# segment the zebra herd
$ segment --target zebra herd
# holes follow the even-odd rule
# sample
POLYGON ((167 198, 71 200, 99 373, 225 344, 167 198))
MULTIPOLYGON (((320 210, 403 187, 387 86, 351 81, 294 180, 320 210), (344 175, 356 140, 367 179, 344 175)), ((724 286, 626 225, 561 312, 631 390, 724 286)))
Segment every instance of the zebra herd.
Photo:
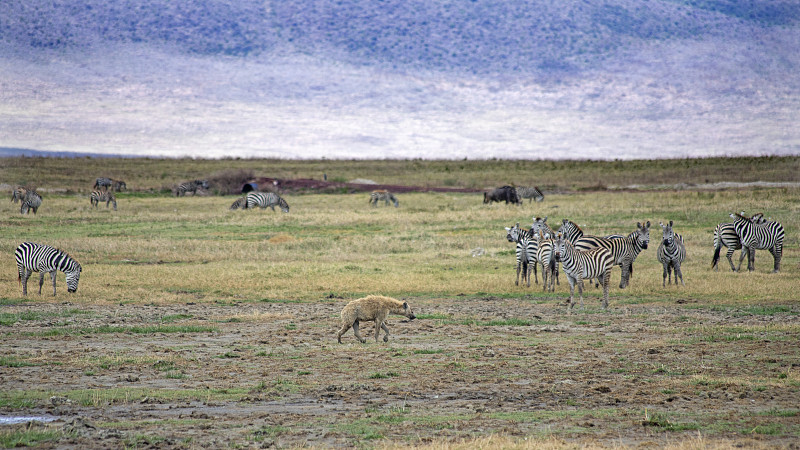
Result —
MULTIPOLYGON (((611 267, 619 266, 621 270, 620 290, 628 287, 633 271, 633 265, 638 255, 649 246, 651 221, 637 223, 637 228, 627 235, 590 236, 584 234, 581 228, 571 220, 564 219, 557 232, 548 225, 546 217, 534 217, 531 229, 521 229, 518 222, 512 227, 505 227, 507 241, 516 243, 516 275, 515 284, 519 285, 520 273, 524 284, 530 287, 530 271, 538 285, 537 266, 542 268, 543 289, 552 292, 558 281, 559 263, 563 266, 570 288, 568 303, 570 310, 574 305, 574 288, 578 286, 581 308, 583 305, 583 280, 597 280, 594 286, 603 288, 602 307, 608 308, 608 291, 611 267)), ((714 231, 714 254, 711 267, 716 269, 722 245, 728 248, 728 259, 733 271, 737 271, 731 258, 736 249, 743 249, 740 261, 749 254, 748 269, 754 271, 755 249, 769 250, 774 258, 774 272, 779 272, 785 231, 780 223, 764 219, 761 213, 748 217, 742 212, 730 215, 734 223, 720 223, 714 231)), ((685 287, 681 265, 686 260, 686 249, 683 237, 673 230, 674 221, 670 220, 668 224, 658 223, 662 229, 661 239, 656 252, 656 260, 663 265, 662 287, 673 283, 677 285, 679 281, 685 287)))

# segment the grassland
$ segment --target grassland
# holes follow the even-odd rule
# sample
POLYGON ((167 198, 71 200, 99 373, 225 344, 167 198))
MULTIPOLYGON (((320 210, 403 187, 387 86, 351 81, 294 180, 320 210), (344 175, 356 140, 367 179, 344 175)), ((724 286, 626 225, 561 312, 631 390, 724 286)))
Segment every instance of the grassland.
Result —
POLYGON ((95 165, 99 160, 4 159, 0 175, 11 184, 39 180, 46 197, 38 215, 21 216, 15 203, 1 203, 0 319, 0 415, 46 415, 57 419, 50 424, 0 428, 0 444, 11 446, 20 442, 98 447, 303 446, 494 446, 498 448, 666 445, 682 447, 787 446, 798 439, 800 304, 795 290, 800 278, 800 188, 759 188, 721 190, 655 189, 662 183, 703 183, 743 179, 716 175, 755 167, 764 174, 744 181, 798 181, 784 168, 796 166, 798 160, 658 161, 644 184, 631 182, 648 164, 587 163, 503 162, 270 162, 254 169, 258 176, 299 177, 341 176, 401 184, 479 186, 539 180, 552 174, 528 174, 514 167, 554 167, 553 188, 543 203, 483 206, 479 194, 408 193, 400 196, 400 208, 369 208, 365 194, 285 194, 292 212, 230 211, 231 196, 172 197, 160 191, 166 180, 195 178, 218 171, 243 168, 248 161, 154 160, 113 160, 114 174, 95 165), (566 280, 552 293, 514 285, 514 251, 502 227, 529 223, 533 215, 573 219, 589 233, 628 233, 641 221, 652 221, 651 247, 638 258, 630 288, 618 290, 619 269, 613 270, 610 310, 599 309, 599 290, 587 289, 586 309, 565 315, 566 280), (781 274, 771 274, 772 256, 759 250, 754 273, 731 273, 724 258, 717 272, 711 270, 711 231, 730 211, 762 212, 782 222, 787 230, 781 274), (412 322, 390 321, 391 342, 358 344, 351 333, 336 345, 337 314, 348 300, 373 292, 408 299, 420 319, 412 322), (26 240, 47 243, 69 251, 84 267, 77 294, 67 295, 63 274, 58 273, 58 296, 38 295, 35 276, 29 283, 29 296, 22 299, 13 258, 14 247, 26 240), (654 258, 662 221, 672 220, 685 238, 689 257, 684 266, 685 287, 661 287, 661 267, 654 258), (136 191, 119 194, 119 211, 92 208, 86 193, 98 174, 125 179, 136 191), (597 180, 606 185, 649 184, 640 190, 602 190, 597 180), (462 164, 466 168, 456 176, 440 170, 462 164), (698 165, 705 169, 680 171, 681 165, 698 165))

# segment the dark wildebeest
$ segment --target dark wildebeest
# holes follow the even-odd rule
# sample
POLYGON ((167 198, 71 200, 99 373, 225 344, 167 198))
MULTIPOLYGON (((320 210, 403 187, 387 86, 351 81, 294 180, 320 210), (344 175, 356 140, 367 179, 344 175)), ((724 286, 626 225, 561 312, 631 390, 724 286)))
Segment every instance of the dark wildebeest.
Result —
POLYGON ((507 205, 509 202, 513 204, 520 204, 521 202, 519 197, 515 188, 511 186, 504 186, 495 189, 490 192, 484 192, 484 203, 498 202, 505 201, 507 205))

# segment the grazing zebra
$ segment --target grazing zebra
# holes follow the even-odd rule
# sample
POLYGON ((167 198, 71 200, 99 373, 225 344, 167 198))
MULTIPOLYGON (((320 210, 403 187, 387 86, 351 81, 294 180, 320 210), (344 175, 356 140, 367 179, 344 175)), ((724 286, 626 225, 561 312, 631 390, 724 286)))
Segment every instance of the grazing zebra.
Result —
POLYGON ((521 229, 518 222, 511 228, 505 227, 507 233, 506 237, 509 242, 516 242, 516 276, 515 285, 519 285, 519 278, 521 270, 523 283, 527 282, 527 286, 530 287, 530 272, 533 271, 536 284, 538 284, 537 265, 536 257, 538 241, 534 239, 529 230, 521 229))
POLYGON ((247 209, 251 209, 257 206, 263 209, 270 207, 274 212, 277 204, 284 213, 288 213, 290 208, 286 201, 275 193, 269 192, 266 193, 262 192, 249 192, 246 197, 244 208, 247 209))
POLYGON ((615 265, 619 265, 621 269, 621 281, 619 286, 622 290, 628 286, 633 270, 633 263, 642 249, 648 249, 650 221, 643 224, 637 222, 637 229, 626 236, 612 235, 604 237, 590 236, 583 235, 582 229, 572 222, 565 218, 559 231, 571 237, 570 241, 577 250, 587 250, 592 248, 601 247, 611 250, 615 260, 615 265))
POLYGON ((27 190, 21 199, 21 203, 20 214, 27 214, 29 210, 32 210, 35 215, 38 209, 42 203, 42 197, 35 190, 31 189, 32 190, 27 190))
POLYGON ((516 190, 518 195, 521 199, 528 198, 530 203, 534 200, 540 202, 544 200, 544 195, 538 187, 517 187, 516 190))
POLYGON ((561 262, 570 285, 569 310, 574 306, 574 286, 578 284, 581 308, 583 308, 583 280, 597 278, 602 279, 603 295, 602 305, 604 309, 608 307, 610 276, 611 270, 614 264, 614 258, 610 250, 603 248, 596 248, 588 250, 578 250, 558 232, 552 245, 556 260, 561 262))
MULTIPOLYGON (((746 247, 743 251, 740 257, 738 267, 734 266, 732 259, 734 252, 742 247, 740 240, 732 223, 719 223, 714 231, 714 254, 712 258, 712 268, 718 271, 718 264, 720 256, 720 252, 722 245, 728 249, 726 255, 731 267, 734 272, 740 271, 742 262, 744 258, 748 253, 746 247)), ((763 213, 759 213, 751 217, 751 221, 759 224, 764 222, 763 213)))
POLYGON ((682 236, 674 232, 672 228, 673 224, 671 219, 669 223, 666 227, 663 223, 659 223, 663 230, 662 237, 662 241, 657 250, 656 255, 657 259, 663 266, 663 276, 662 287, 666 286, 668 277, 671 285, 671 273, 674 269, 675 277, 675 285, 677 285, 679 276, 683 286, 685 286, 681 270, 681 263, 686 259, 686 251, 682 236))
POLYGON ((195 181, 190 181, 179 184, 176 190, 176 196, 185 196, 186 192, 191 192, 195 196, 198 188, 208 189, 209 185, 207 180, 193 180, 195 181))
POLYGON ((108 208, 110 203, 113 204, 113 208, 116 212, 117 208, 117 202, 115 196, 112 192, 108 191, 93 191, 90 195, 90 201, 93 206, 97 208, 100 202, 106 202, 106 207, 108 208))
POLYGON ((778 273, 780 270, 780 265, 782 254, 783 241, 785 236, 784 228, 780 223, 772 221, 765 221, 762 223, 755 223, 744 215, 731 213, 730 217, 734 219, 734 227, 739 238, 744 252, 746 247, 749 253, 748 262, 748 271, 754 271, 755 249, 769 250, 774 258, 774 266, 773 273, 778 273))
POLYGON ((370 197, 369 204, 376 208, 379 201, 383 200, 386 206, 390 205, 390 201, 394 204, 395 208, 399 206, 399 202, 395 196, 390 192, 386 190, 375 190, 371 192, 370 197))
POLYGON ((40 272, 39 294, 41 294, 45 273, 49 272, 52 280, 54 297, 56 293, 56 271, 60 270, 65 273, 68 292, 72 293, 76 292, 82 268, 80 264, 65 252, 46 245, 26 242, 19 245, 15 252, 15 256, 18 267, 18 277, 23 286, 23 296, 27 296, 27 282, 32 272, 40 272))
POLYGON ((117 192, 120 192, 127 189, 127 186, 125 182, 121 180, 113 180, 112 189, 117 192))
POLYGON ((232 210, 241 209, 239 208, 245 209, 246 207, 246 197, 243 196, 234 201, 231 205, 229 209, 232 210))

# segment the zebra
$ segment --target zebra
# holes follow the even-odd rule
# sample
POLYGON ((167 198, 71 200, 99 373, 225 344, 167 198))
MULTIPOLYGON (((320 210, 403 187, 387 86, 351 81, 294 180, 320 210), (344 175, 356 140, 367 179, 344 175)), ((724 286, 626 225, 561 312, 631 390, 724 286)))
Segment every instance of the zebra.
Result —
POLYGON ((90 195, 90 201, 93 206, 97 208, 100 202, 106 202, 106 207, 108 208, 110 203, 113 204, 114 211, 118 210, 117 209, 117 202, 115 196, 112 192, 108 191, 93 191, 90 195))
POLYGON ((663 265, 663 274, 662 287, 666 286, 668 277, 671 285, 671 273, 674 269, 675 277, 675 285, 677 285, 679 276, 682 284, 685 288, 685 283, 682 276, 681 267, 681 263, 686 259, 686 250, 682 236, 674 232, 673 227, 673 222, 672 219, 666 227, 663 223, 659 223, 663 230, 662 237, 662 241, 657 250, 656 255, 657 260, 663 265))
POLYGON ((42 203, 42 198, 35 189, 31 189, 26 191, 20 201, 21 203, 20 214, 27 214, 29 210, 32 210, 35 215, 38 209, 42 203))
MULTIPOLYGON (((736 250, 742 248, 741 243, 734 227, 733 223, 719 223, 713 232, 714 240, 714 253, 712 259, 712 268, 718 271, 718 264, 720 257, 720 251, 722 246, 727 247, 727 252, 726 256, 730 264, 732 271, 736 272, 740 271, 742 262, 744 258, 748 253, 746 248, 741 254, 738 267, 734 266, 732 256, 736 250)), ((764 222, 763 213, 759 213, 751 217, 751 221, 759 224, 764 222)))
POLYGON ((176 197, 185 196, 186 192, 191 191, 195 196, 198 188, 208 189, 209 185, 207 180, 195 180, 182 183, 177 186, 176 193, 176 197))
POLYGON ((40 272, 39 294, 41 294, 45 273, 49 272, 52 280, 54 297, 56 293, 56 271, 60 270, 65 273, 68 292, 72 293, 76 292, 82 268, 79 263, 65 252, 47 245, 25 242, 18 246, 15 252, 15 257, 18 267, 18 276, 23 288, 23 296, 27 296, 27 280, 33 272, 40 272))
POLYGON ((542 266, 543 280, 543 290, 553 292, 555 288, 555 282, 558 278, 558 266, 553 255, 553 239, 548 235, 543 236, 536 232, 533 237, 537 240, 538 250, 537 248, 536 258, 542 266))
POLYGON ((530 272, 534 272, 535 281, 538 285, 537 264, 536 256, 537 252, 538 240, 534 240, 533 236, 529 230, 521 229, 518 222, 511 228, 505 227, 507 234, 506 238, 510 242, 516 242, 516 276, 515 285, 519 285, 519 278, 521 270, 523 283, 527 282, 527 286, 530 287, 530 272))
POLYGON ((544 200, 544 195, 538 187, 517 187, 516 189, 518 197, 521 199, 528 198, 530 203, 534 200, 540 202, 544 200))
POLYGON ((110 178, 104 177, 98 177, 93 187, 95 189, 99 189, 103 188, 103 189, 107 190, 111 187, 113 182, 110 178))
POLYGON ((621 269, 620 289, 626 289, 633 271, 633 263, 640 252, 648 248, 650 223, 648 220, 644 225, 637 221, 637 229, 626 236, 612 235, 601 237, 583 235, 581 228, 565 218, 559 231, 572 238, 571 242, 577 250, 587 250, 592 248, 601 247, 611 250, 615 260, 615 265, 619 265, 621 269))
POLYGON ((774 266, 773 273, 780 273, 780 265, 782 254, 783 241, 785 236, 785 232, 783 227, 779 222, 769 221, 765 221, 762 223, 755 223, 751 220, 742 214, 731 213, 730 217, 734 219, 733 225, 740 240, 743 250, 747 248, 749 253, 748 262, 748 271, 754 271, 755 249, 765 249, 770 251, 774 258, 774 266))
POLYGON ((255 191, 247 193, 244 209, 251 209, 257 206, 263 209, 269 206, 274 212, 277 204, 284 213, 288 213, 290 208, 286 201, 277 194, 270 192, 265 193, 263 192, 255 192, 255 191))
POLYGON ((605 310, 608 306, 610 275, 614 263, 614 257, 609 249, 600 247, 587 250, 577 250, 561 233, 557 233, 553 245, 553 250, 556 261, 561 262, 570 285, 570 294, 568 302, 569 310, 573 309, 574 289, 576 283, 578 285, 581 308, 583 308, 583 280, 597 278, 602 279, 603 293, 602 306, 605 310))
POLYGON ((124 190, 127 190, 127 186, 125 182, 126 181, 118 180, 113 180, 112 187, 113 191, 120 192, 124 190))
POLYGON ((234 201, 231 205, 229 209, 231 210, 235 210, 240 208, 245 209, 246 207, 246 198, 247 197, 243 196, 234 201))
MULTIPOLYGON (((537 233, 547 239, 551 239, 555 234, 554 230, 546 223, 548 218, 546 215, 544 218, 534 216, 531 228, 531 233, 537 233)), ((545 270, 550 270, 551 274, 554 275, 556 285, 560 285, 559 272, 559 262, 554 261, 552 266, 548 266, 548 269, 542 269, 545 270)))
POLYGON ((395 207, 399 207, 399 202, 394 194, 386 190, 375 190, 370 193, 370 197, 369 204, 376 208, 379 201, 383 200, 386 206, 388 206, 391 200, 395 207))

